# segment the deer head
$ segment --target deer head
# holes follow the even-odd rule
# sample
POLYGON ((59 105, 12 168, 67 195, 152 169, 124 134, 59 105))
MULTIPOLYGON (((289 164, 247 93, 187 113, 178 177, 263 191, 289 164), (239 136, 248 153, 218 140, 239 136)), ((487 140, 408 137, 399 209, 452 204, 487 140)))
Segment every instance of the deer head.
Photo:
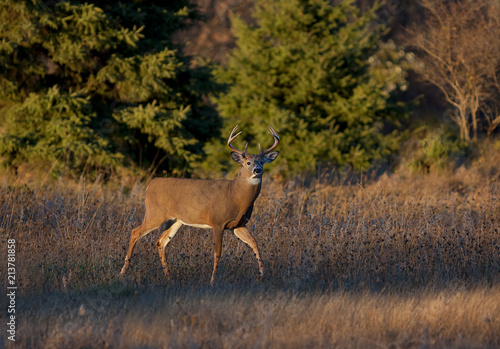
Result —
POLYGON ((236 133, 238 126, 235 126, 230 135, 227 144, 232 151, 231 156, 233 160, 241 165, 240 175, 247 179, 252 184, 257 185, 261 183, 264 165, 275 160, 280 153, 277 151, 273 151, 279 144, 280 139, 276 131, 270 126, 268 126, 269 132, 274 138, 274 143, 271 147, 264 151, 262 151, 260 144, 258 144, 259 150, 259 154, 251 154, 247 153, 248 142, 247 142, 243 151, 237 149, 231 145, 232 141, 242 133, 240 132, 236 133))

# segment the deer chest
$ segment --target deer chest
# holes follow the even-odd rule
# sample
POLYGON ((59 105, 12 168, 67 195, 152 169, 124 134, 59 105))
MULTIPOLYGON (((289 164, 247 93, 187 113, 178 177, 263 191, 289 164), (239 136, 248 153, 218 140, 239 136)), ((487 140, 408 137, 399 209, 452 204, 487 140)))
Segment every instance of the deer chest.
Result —
POLYGON ((238 227, 243 226, 250 220, 252 214, 253 208, 253 203, 247 210, 242 213, 241 213, 226 225, 226 229, 233 229, 238 227))

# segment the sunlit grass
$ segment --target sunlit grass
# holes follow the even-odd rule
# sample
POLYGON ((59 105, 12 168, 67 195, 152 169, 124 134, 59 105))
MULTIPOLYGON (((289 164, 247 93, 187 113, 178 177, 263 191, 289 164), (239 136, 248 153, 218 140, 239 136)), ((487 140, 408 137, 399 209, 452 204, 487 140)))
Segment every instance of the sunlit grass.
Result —
POLYGON ((167 287, 163 289, 151 289, 135 292, 127 288, 79 293, 55 293, 25 300, 24 310, 20 315, 23 320, 18 331, 24 346, 59 348, 109 347, 124 348, 163 347, 228 347, 232 348, 265 347, 301 348, 308 347, 352 347, 367 348, 392 346, 410 348, 435 347, 465 347, 469 348, 496 347, 500 344, 498 332, 500 321, 500 288, 454 288, 441 291, 424 289, 404 294, 389 291, 379 293, 338 291, 321 293, 313 292, 274 291, 255 286, 249 290, 227 287, 217 288, 203 287, 167 287))

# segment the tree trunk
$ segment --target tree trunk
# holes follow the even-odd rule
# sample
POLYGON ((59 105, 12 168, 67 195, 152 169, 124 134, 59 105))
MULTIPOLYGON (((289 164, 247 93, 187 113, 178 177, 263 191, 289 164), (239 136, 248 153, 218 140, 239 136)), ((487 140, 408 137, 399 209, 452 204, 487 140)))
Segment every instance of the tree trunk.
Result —
POLYGON ((470 142, 470 137, 469 126, 467 120, 467 115, 465 110, 461 109, 459 110, 460 116, 460 122, 459 127, 460 129, 461 139, 467 141, 465 142, 470 142))
POLYGON ((472 136, 472 140, 475 141, 477 140, 477 131, 478 127, 477 122, 477 112, 478 111, 475 110, 471 111, 472 119, 472 129, 473 133, 472 136))

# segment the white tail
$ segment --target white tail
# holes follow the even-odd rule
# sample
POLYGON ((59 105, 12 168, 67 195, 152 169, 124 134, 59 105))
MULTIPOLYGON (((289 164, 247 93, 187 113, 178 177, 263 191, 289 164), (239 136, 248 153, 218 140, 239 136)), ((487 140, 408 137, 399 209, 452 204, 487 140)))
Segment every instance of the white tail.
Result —
POLYGON ((128 269, 135 244, 142 237, 161 226, 164 222, 168 222, 168 228, 162 234, 156 243, 166 277, 170 277, 169 269, 165 254, 165 247, 175 235, 182 225, 213 229, 214 251, 214 265, 211 282, 215 282, 216 271, 221 254, 223 233, 225 229, 232 230, 234 234, 252 248, 258 261, 259 269, 262 276, 264 269, 256 241, 245 226, 251 216, 254 203, 260 192, 264 164, 274 161, 278 155, 278 151, 273 151, 279 144, 279 137, 275 130, 269 126, 269 132, 274 138, 274 143, 269 149, 262 151, 259 143, 259 154, 247 154, 247 144, 242 152, 230 144, 241 132, 235 134, 238 125, 231 132, 227 144, 232 151, 231 158, 242 166, 234 180, 208 180, 165 178, 154 178, 146 189, 145 207, 146 211, 142 225, 132 231, 128 251, 120 275, 124 274, 128 269))

